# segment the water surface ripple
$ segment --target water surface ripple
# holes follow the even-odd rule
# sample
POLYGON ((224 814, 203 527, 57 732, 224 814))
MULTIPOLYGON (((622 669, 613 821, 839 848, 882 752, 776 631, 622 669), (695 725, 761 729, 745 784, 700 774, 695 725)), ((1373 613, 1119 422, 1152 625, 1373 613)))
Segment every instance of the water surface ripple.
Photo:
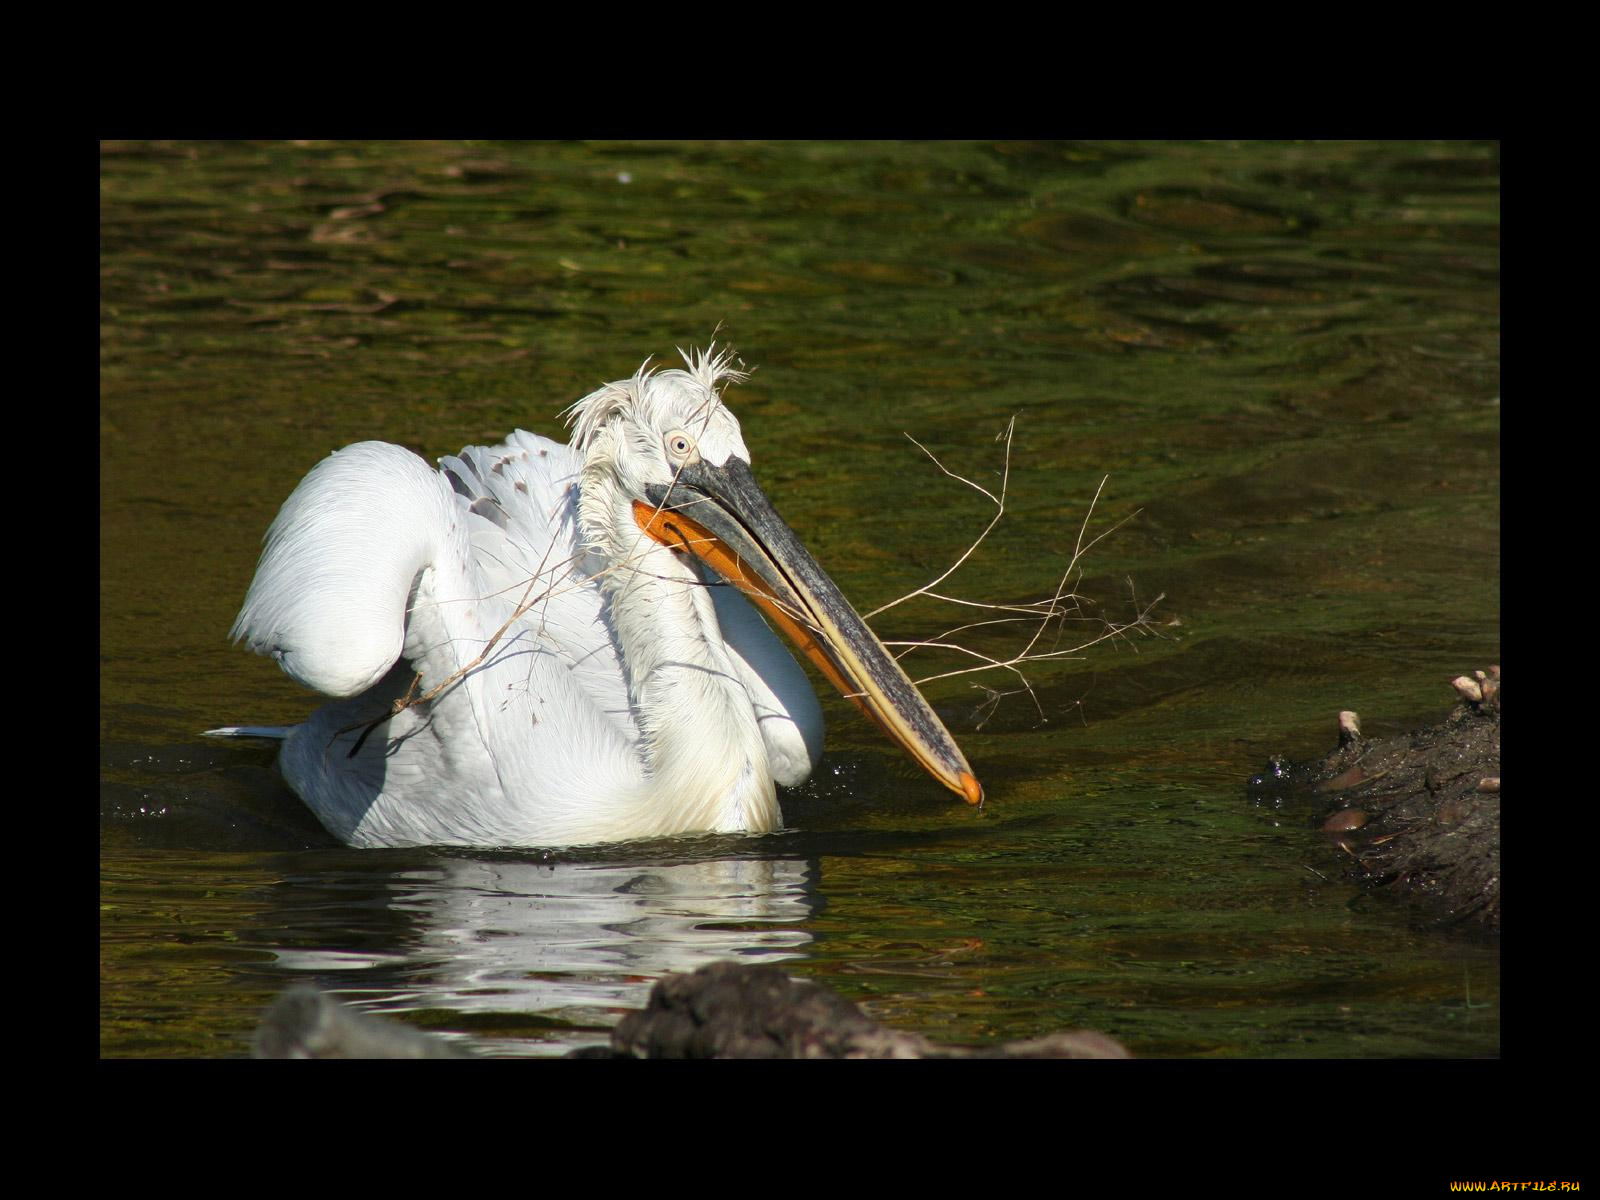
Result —
MULTIPOLYGON (((363 144, 312 143, 105 143, 101 159, 101 1053, 108 1056, 242 1055, 262 1005, 296 979, 504 1054, 551 1054, 594 1040, 663 973, 722 958, 771 963, 830 984, 900 1028, 972 1043, 1091 1026, 1150 1056, 1479 1056, 1499 1053, 1499 947, 1352 890, 1306 813, 1251 808, 1241 784, 1274 751, 1307 757, 1330 747, 1341 707, 1380 733, 1444 713, 1449 677, 1499 660, 1499 149, 1465 143, 363 144), (379 437, 436 457, 522 427, 554 435, 567 402, 718 330, 759 370, 729 396, 774 503, 864 611, 942 571, 989 519, 984 499, 942 475, 904 436, 910 432, 951 468, 994 487, 1002 459, 994 436, 1017 415, 1005 520, 947 590, 993 603, 1034 598, 1055 585, 1104 476, 1091 534, 1138 514, 1091 552, 1078 590, 1113 618, 1161 593, 1159 634, 1029 673, 1035 693, 991 697, 961 678, 929 685, 989 792, 977 815, 905 765, 835 696, 823 771, 784 801, 791 832, 562 853, 354 852, 333 844, 272 775, 268 751, 198 737, 217 723, 293 723, 314 703, 271 665, 225 643, 269 521, 300 477, 334 447, 379 437)), ((927 600, 876 619, 885 637, 925 637, 963 619, 927 600)))

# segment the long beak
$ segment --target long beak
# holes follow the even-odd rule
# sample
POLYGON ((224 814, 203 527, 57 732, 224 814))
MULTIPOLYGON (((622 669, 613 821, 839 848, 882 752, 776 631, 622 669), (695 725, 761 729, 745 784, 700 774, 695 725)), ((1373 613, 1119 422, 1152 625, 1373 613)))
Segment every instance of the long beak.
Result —
POLYGON ((891 655, 772 507, 756 482, 748 464, 731 456, 722 467, 696 462, 684 467, 672 487, 653 485, 645 491, 651 503, 634 502, 635 521, 653 540, 696 556, 754 601, 826 675, 832 683, 938 781, 976 806, 983 801, 983 790, 950 733, 891 655))

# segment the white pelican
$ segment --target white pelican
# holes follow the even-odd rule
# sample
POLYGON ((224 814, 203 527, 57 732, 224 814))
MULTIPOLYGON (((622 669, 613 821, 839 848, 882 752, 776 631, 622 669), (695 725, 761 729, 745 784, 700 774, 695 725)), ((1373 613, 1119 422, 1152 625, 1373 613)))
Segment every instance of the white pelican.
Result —
POLYGON ((822 712, 803 672, 745 598, 762 607, 854 702, 937 779, 975 805, 983 792, 955 741, 893 659, 772 508, 754 481, 739 423, 721 401, 717 384, 745 378, 716 348, 683 356, 687 370, 639 370, 631 379, 606 385, 569 408, 570 446, 518 430, 498 447, 469 447, 433 469, 404 447, 363 441, 325 458, 294 490, 270 528, 252 586, 231 632, 306 686, 339 699, 285 732, 280 772, 331 833, 353 846, 558 846, 706 832, 768 832, 782 827, 774 784, 797 785, 813 771, 822 750, 822 712))

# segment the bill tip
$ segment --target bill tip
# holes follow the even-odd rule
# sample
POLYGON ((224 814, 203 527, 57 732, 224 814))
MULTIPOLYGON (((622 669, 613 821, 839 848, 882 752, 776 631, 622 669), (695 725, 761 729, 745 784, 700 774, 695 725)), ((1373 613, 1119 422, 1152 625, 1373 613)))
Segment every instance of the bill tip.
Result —
POLYGON ((962 792, 969 805, 981 805, 984 798, 984 791, 978 780, 969 772, 961 772, 958 777, 962 792))

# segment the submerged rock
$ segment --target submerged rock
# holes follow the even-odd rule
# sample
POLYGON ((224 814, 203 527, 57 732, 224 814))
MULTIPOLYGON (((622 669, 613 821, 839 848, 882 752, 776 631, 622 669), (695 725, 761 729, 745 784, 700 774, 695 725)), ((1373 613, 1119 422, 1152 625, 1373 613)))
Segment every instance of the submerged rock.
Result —
POLYGON ((1291 797, 1314 803, 1318 821, 1349 859, 1349 874, 1366 885, 1412 897, 1446 919, 1477 921, 1497 933, 1500 925, 1500 670, 1497 666, 1455 678, 1450 685, 1461 702, 1441 723, 1410 734, 1380 739, 1363 738, 1355 712, 1339 714, 1339 744, 1323 759, 1297 764, 1275 759, 1247 788, 1257 800, 1280 804, 1291 797))
POLYGON ((471 1052, 449 1041, 398 1022, 354 1009, 308 985, 298 985, 285 992, 267 1011, 254 1038, 254 1057, 270 1059, 359 1059, 468 1058, 471 1052))
MULTIPOLYGON (((938 1045, 919 1035, 894 1031, 871 1020, 856 1006, 820 984, 791 979, 778 967, 715 963, 692 973, 669 975, 657 982, 645 1009, 628 1014, 612 1033, 610 1044, 583 1048, 568 1055, 577 1058, 774 1059, 861 1058, 1128 1058, 1126 1049, 1106 1035, 1082 1030, 986 1047, 938 1045)), ((462 1046, 384 1018, 358 1012, 307 986, 288 990, 268 1011, 255 1038, 256 1058, 410 1058, 472 1057, 462 1046)))
POLYGON ((627 1015, 613 1032, 609 1049, 595 1048, 577 1052, 585 1057, 730 1059, 907 1058, 1128 1058, 1126 1049, 1106 1035, 1085 1031, 1063 1032, 1040 1038, 985 1047, 939 1045, 917 1034, 895 1031, 872 1020, 852 1003, 818 983, 791 979, 778 967, 715 963, 688 974, 669 975, 656 983, 646 1009, 627 1015))

